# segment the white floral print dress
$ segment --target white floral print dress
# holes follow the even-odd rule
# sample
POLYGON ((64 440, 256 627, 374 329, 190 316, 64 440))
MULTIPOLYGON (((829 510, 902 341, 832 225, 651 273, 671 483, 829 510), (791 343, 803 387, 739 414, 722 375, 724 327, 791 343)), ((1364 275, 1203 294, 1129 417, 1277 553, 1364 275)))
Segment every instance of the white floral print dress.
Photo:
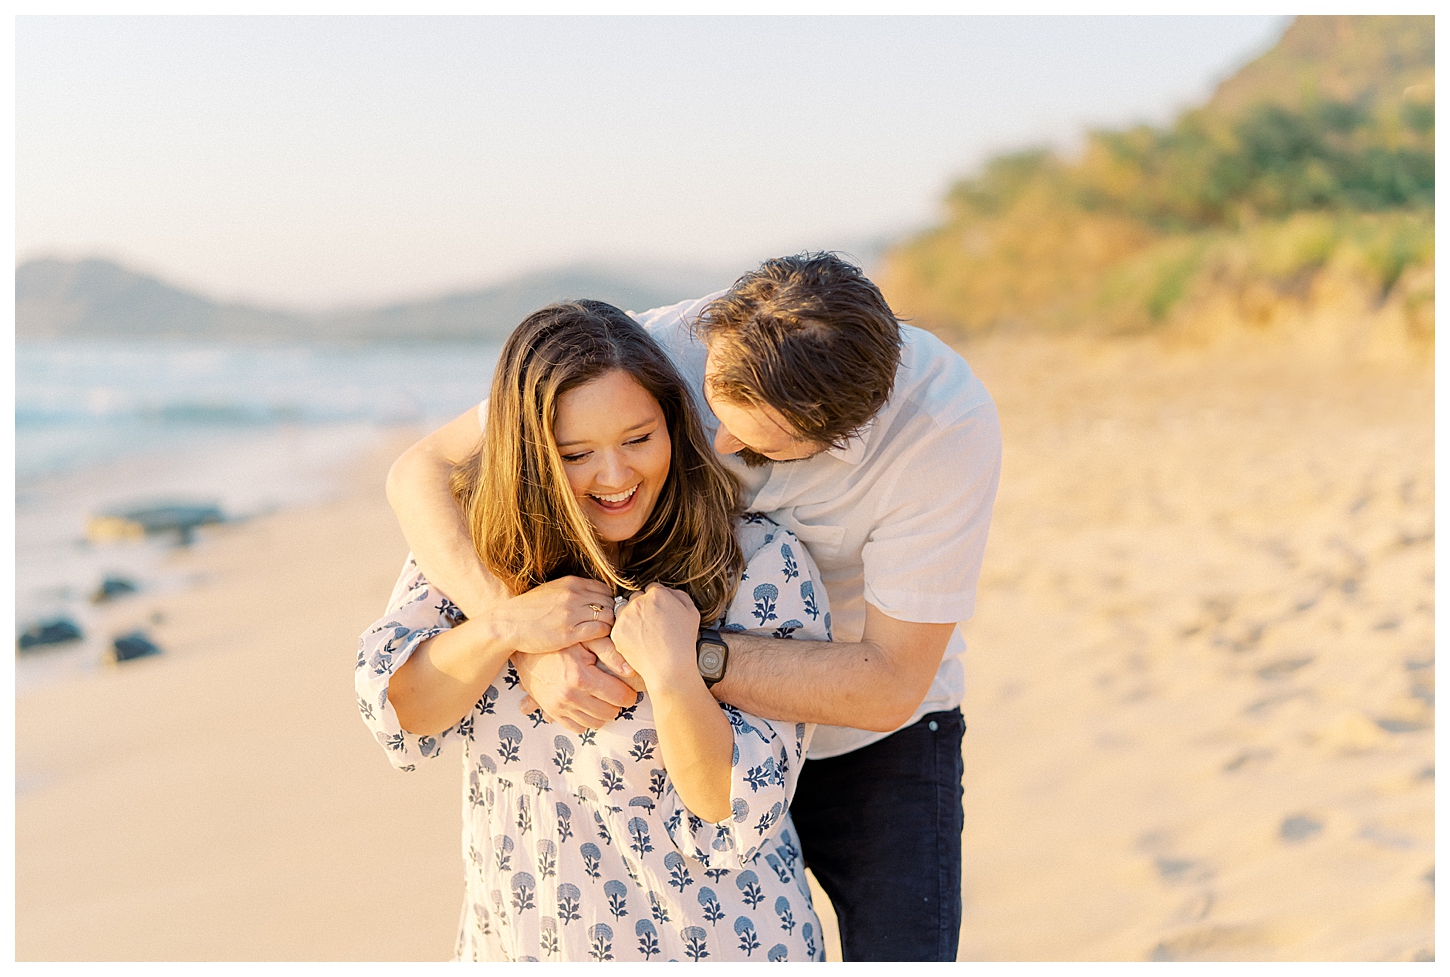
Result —
MULTIPOLYGON (((454 959, 572 961, 824 960, 824 950, 789 809, 811 727, 759 718, 722 703, 733 729, 732 817, 716 825, 697 818, 677 797, 660 756, 647 693, 601 729, 576 735, 518 708, 525 694, 510 663, 465 718, 437 736, 415 736, 401 729, 386 694, 390 677, 422 641, 463 620, 458 608, 430 587, 409 556, 385 615, 362 636, 356 667, 357 702, 363 718, 395 766, 407 772, 458 747, 462 750, 465 890, 454 959)), ((737 527, 748 567, 721 629, 828 641, 831 622, 824 589, 806 548, 787 530, 752 512, 737 527)))

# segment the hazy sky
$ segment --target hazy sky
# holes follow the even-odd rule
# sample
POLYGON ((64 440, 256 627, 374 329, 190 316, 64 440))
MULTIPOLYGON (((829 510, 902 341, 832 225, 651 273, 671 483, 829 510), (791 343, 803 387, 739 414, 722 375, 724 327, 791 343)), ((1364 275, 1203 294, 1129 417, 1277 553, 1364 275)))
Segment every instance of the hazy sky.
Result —
POLYGON ((19 18, 16 25, 16 257, 106 255, 220 297, 308 307, 376 302, 489 283, 523 271, 576 261, 677 263, 742 270, 764 257, 808 247, 854 247, 931 221, 945 186, 995 152, 1037 142, 1071 147, 1086 127, 1165 121, 1278 38, 1284 17, 748 17, 19 18))

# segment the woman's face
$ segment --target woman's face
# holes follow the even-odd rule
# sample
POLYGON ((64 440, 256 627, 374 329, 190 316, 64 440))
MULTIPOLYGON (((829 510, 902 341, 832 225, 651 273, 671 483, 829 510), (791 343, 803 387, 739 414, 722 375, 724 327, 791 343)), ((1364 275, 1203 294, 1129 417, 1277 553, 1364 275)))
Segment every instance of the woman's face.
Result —
POLYGON ((558 397, 553 434, 572 490, 601 540, 618 543, 632 538, 641 530, 657 501, 668 474, 672 448, 660 403, 625 371, 615 369, 558 397))

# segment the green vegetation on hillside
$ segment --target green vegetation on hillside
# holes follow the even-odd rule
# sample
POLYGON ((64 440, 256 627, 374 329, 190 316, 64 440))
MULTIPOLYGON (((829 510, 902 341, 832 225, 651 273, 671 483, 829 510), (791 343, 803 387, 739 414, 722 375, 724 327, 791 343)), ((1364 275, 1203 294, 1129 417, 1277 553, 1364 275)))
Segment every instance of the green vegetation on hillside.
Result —
POLYGON ((1068 161, 1042 149, 1001 156, 948 191, 945 223, 899 246, 889 256, 882 282, 895 307, 918 322, 956 335, 978 333, 1006 323, 1130 332, 1155 327, 1232 294, 1237 318, 1261 324, 1274 301, 1305 301, 1326 276, 1363 283, 1381 302, 1397 288, 1414 333, 1429 334, 1433 320, 1433 222, 1434 182, 1433 19, 1425 17, 1298 18, 1275 48, 1227 81, 1207 106, 1184 113, 1169 127, 1092 133, 1082 157, 1068 161))

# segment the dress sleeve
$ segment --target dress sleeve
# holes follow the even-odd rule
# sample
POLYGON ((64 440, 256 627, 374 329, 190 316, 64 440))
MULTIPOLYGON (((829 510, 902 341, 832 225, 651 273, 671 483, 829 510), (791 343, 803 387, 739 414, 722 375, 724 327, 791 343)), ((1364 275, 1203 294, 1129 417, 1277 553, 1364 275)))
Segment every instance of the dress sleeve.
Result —
MULTIPOLYGON (((734 736, 731 776, 731 817, 712 825, 688 812, 671 787, 663 799, 666 826, 676 847, 712 868, 741 868, 773 835, 792 798, 813 725, 764 719, 722 702, 734 736)), ((721 626, 721 631, 745 632, 783 639, 829 640, 827 598, 815 564, 795 535, 762 516, 750 514, 739 532, 748 563, 742 581, 721 626)), ((788 654, 791 647, 782 640, 778 653, 788 654)))
POLYGON ((462 613, 447 597, 436 591, 422 575, 410 554, 396 584, 386 613, 361 635, 355 671, 355 685, 358 707, 363 719, 395 767, 407 771, 414 770, 417 762, 442 755, 445 744, 465 734, 472 721, 471 713, 452 727, 434 736, 416 736, 402 729, 388 697, 388 687, 392 675, 411 655, 422 642, 464 620, 462 613))

